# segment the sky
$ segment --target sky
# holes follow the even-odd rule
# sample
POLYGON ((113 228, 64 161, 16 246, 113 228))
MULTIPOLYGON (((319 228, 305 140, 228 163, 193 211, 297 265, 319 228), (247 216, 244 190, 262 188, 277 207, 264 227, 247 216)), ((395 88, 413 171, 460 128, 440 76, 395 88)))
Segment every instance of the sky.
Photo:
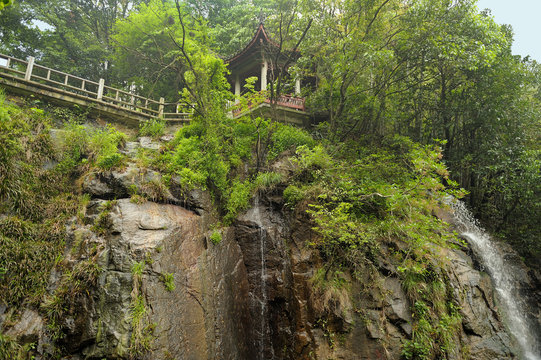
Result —
POLYGON ((479 11, 487 8, 491 9, 496 22, 500 24, 510 24, 514 32, 513 54, 525 56, 529 55, 538 62, 541 62, 541 0, 479 0, 478 5, 479 11))

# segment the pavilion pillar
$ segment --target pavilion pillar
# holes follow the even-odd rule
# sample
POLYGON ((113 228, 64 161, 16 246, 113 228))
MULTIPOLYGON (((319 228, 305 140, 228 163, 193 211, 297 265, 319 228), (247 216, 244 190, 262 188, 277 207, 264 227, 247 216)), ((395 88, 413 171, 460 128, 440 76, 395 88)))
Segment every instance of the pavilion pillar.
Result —
POLYGON ((267 90, 267 78, 268 66, 268 62, 265 60, 264 60, 261 67, 261 90, 263 91, 267 90))
POLYGON ((235 91, 235 104, 238 104, 241 93, 241 88, 240 79, 238 74, 236 74, 235 77, 234 89, 235 91))
POLYGON ((299 77, 296 77, 295 82, 295 95, 300 95, 301 93, 301 81, 299 77))

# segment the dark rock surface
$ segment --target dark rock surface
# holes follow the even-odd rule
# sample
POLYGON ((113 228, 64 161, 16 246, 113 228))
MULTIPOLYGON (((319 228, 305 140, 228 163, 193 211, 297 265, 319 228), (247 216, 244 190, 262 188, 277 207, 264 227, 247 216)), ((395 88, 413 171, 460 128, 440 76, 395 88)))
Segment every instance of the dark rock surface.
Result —
MULTIPOLYGON (((123 171, 96 174, 85 179, 82 187, 96 199, 89 204, 84 225, 75 221, 68 226, 68 240, 64 263, 71 267, 82 260, 95 259, 102 269, 95 287, 76 299, 76 312, 67 314, 63 321, 66 336, 63 343, 74 359, 331 359, 401 359, 402 343, 412 337, 412 305, 404 291, 397 271, 388 258, 392 250, 403 245, 396 243, 382 244, 374 272, 366 271, 375 287, 366 288, 361 281, 352 281, 348 273, 342 276, 353 285, 350 291, 331 297, 313 284, 314 276, 324 261, 308 244, 316 236, 305 210, 283 211, 280 190, 258 196, 249 210, 240 216, 230 228, 221 228, 222 240, 217 245, 210 242, 209 218, 212 208, 208 193, 196 190, 184 194, 179 185, 172 185, 164 203, 148 202, 134 204, 127 198, 130 185, 154 179, 160 174, 141 171, 132 165, 123 171), (134 343, 133 303, 137 296, 144 298, 145 312, 144 323, 152 329, 148 349, 134 357, 131 349, 134 343), (106 199, 116 198, 108 214, 105 231, 98 235, 91 227, 106 199), (145 264, 139 281, 132 270, 135 263, 145 264), (165 274, 173 277, 174 289, 170 292, 165 285, 165 274)), ((475 262, 465 250, 439 249, 449 261, 445 272, 460 306, 462 329, 458 342, 461 347, 450 354, 451 359, 514 359, 513 344, 502 323, 490 278, 476 267, 475 262)), ((45 355, 48 343, 43 320, 37 311, 25 310, 19 320, 7 327, 6 334, 24 342, 35 342, 45 355)), ((52 273, 50 291, 58 287, 61 276, 52 273)), ((525 288, 535 286, 534 280, 525 280, 525 288)))

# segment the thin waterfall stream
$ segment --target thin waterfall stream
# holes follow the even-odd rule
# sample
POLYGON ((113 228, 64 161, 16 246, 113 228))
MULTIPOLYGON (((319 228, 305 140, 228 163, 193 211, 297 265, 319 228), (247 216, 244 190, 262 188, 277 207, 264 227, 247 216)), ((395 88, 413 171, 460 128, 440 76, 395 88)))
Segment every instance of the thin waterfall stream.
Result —
POLYGON ((254 201, 254 210, 252 216, 252 218, 258 227, 258 238, 260 242, 259 246, 260 250, 261 271, 260 280, 261 281, 260 286, 261 288, 259 302, 261 322, 259 332, 259 341, 258 345, 259 347, 258 358, 261 360, 274 359, 274 356, 272 343, 269 344, 269 348, 271 353, 269 358, 269 354, 265 355, 266 342, 271 342, 270 331, 270 325, 268 319, 268 301, 266 281, 267 279, 267 271, 265 257, 266 259, 266 250, 267 232, 264 227, 261 216, 261 211, 259 201, 259 194, 256 194, 254 201))
POLYGON ((539 343, 541 334, 535 334, 533 328, 529 323, 524 311, 525 299, 517 297, 518 292, 514 285, 519 282, 518 275, 506 264, 502 255, 488 233, 481 227, 462 201, 454 200, 449 202, 454 212, 454 219, 459 228, 461 235, 465 237, 471 246, 474 252, 481 262, 492 279, 505 317, 507 321, 508 328, 520 347, 522 353, 522 357, 526 360, 541 360, 540 347, 539 343))

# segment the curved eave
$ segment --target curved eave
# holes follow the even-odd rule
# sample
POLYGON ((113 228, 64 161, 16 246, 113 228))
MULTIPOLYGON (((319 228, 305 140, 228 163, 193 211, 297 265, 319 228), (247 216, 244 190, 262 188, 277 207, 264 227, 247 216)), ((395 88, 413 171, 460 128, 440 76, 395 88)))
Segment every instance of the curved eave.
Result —
POLYGON ((253 47, 259 46, 260 41, 258 40, 262 40, 265 42, 271 42, 266 32, 262 23, 261 23, 252 39, 245 48, 231 58, 225 60, 226 63, 231 64, 236 63, 240 59, 247 55, 253 47))
MULTIPOLYGON (((234 69, 243 68, 244 64, 249 58, 258 57, 260 56, 261 48, 263 44, 269 44, 278 49, 279 45, 268 35, 262 23, 260 23, 257 30, 254 35, 250 42, 246 45, 244 49, 239 52, 235 55, 228 59, 224 60, 225 63, 229 65, 229 70, 234 69)), ((291 51, 293 50, 289 50, 284 53, 295 54, 292 56, 296 59, 301 56, 299 50, 291 51)))

